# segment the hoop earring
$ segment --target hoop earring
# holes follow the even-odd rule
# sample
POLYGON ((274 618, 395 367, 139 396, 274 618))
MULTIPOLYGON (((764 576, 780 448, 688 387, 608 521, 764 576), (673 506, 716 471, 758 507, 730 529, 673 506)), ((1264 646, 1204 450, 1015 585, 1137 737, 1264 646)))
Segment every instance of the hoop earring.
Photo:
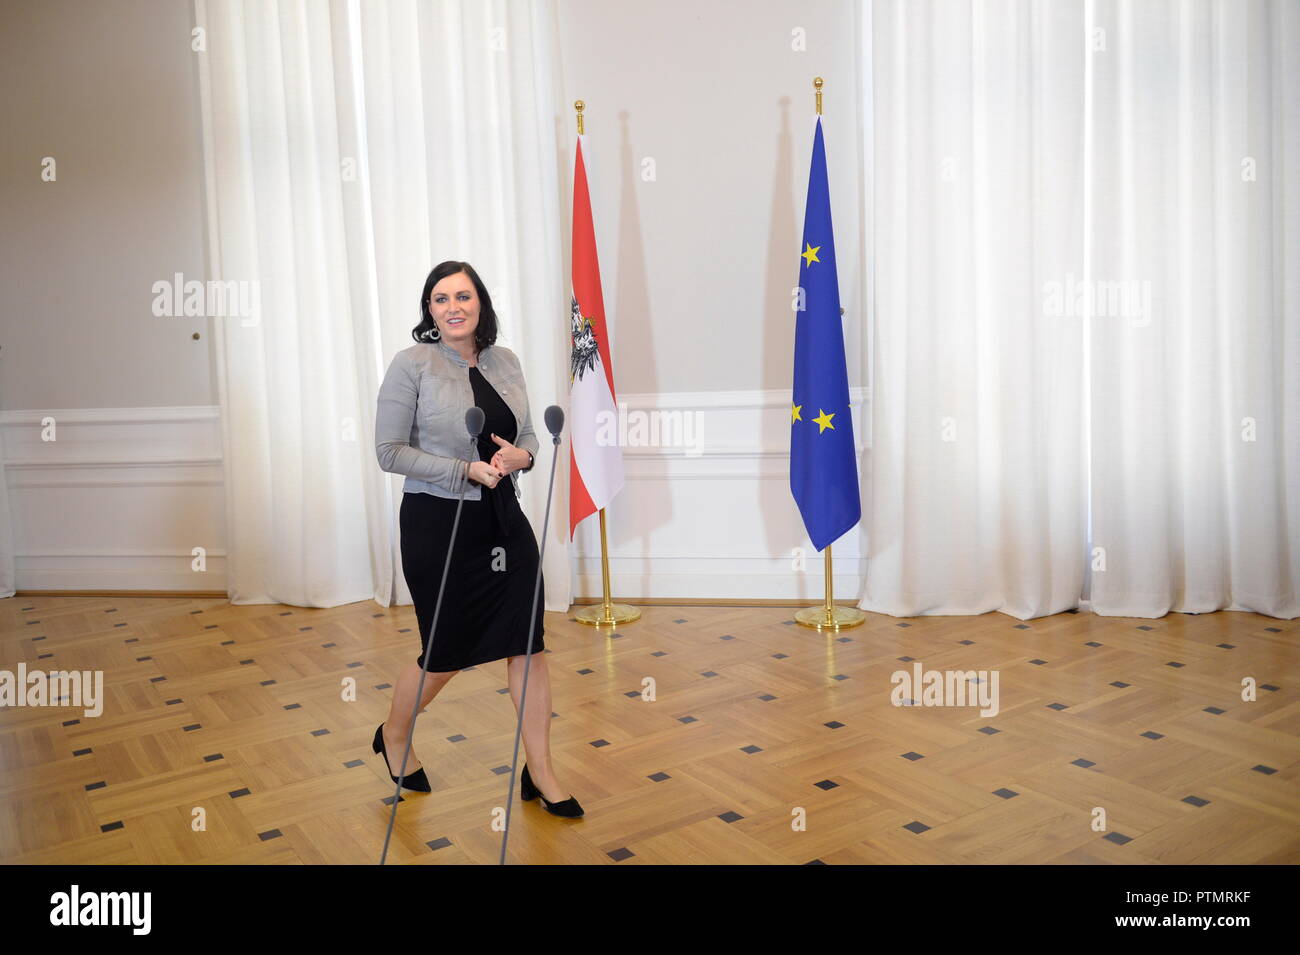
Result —
POLYGON ((435 342, 440 341, 440 332, 435 321, 431 330, 426 330, 424 336, 428 341, 435 342))

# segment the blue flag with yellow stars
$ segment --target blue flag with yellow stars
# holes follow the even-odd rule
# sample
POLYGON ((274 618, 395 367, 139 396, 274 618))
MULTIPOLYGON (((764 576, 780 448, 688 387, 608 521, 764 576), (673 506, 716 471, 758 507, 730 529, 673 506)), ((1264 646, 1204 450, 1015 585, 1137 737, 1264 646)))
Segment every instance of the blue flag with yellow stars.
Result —
POLYGON ((821 116, 817 120, 808 188, 799 278, 795 302, 796 324, 791 423, 790 484, 811 541, 820 552, 859 522, 861 514, 855 443, 851 415, 821 116))

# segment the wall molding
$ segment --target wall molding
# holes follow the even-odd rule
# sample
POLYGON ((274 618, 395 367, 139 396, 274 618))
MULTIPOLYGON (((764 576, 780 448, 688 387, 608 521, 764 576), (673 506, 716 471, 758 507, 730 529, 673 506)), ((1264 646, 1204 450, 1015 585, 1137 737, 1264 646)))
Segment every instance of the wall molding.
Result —
MULTIPOLYGON (((698 453, 679 447, 628 447, 624 449, 625 487, 606 512, 611 590, 622 600, 652 599, 733 600, 773 599, 815 603, 824 598, 823 559, 808 540, 789 486, 790 393, 788 389, 720 392, 634 393, 619 395, 619 403, 631 411, 697 411, 703 419, 698 453)), ((573 541, 574 597, 593 600, 602 593, 599 523, 593 516, 580 525, 573 541)), ((858 598, 865 569, 860 530, 855 528, 834 544, 835 592, 840 598, 858 598)), ((860 436, 870 433, 867 389, 853 388, 849 394, 859 462, 867 446, 860 436)))
MULTIPOLYGON (((0 414, 15 535, 15 568, 19 590, 224 592, 226 552, 224 484, 220 410, 216 405, 169 407, 25 410, 0 414), (199 575, 189 569, 193 546, 205 547, 208 571, 199 575), (55 420, 57 442, 40 440, 46 418, 55 420)), ((622 394, 618 401, 626 413, 698 413, 699 448, 654 445, 624 448, 625 488, 607 511, 611 585, 620 599, 765 600, 819 601, 823 597, 822 559, 808 541, 789 488, 789 389, 622 394)), ((594 600, 602 592, 598 522, 593 516, 580 526, 571 547, 575 597, 594 600)), ((835 543, 835 593, 842 599, 857 598, 865 568, 860 526, 835 543)), ((866 434, 869 411, 865 389, 853 388, 850 397, 856 435, 866 434)), ((867 445, 858 437, 859 461, 867 445)))
POLYGON ((0 415, 6 457, 4 470, 14 531, 16 585, 19 591, 81 591, 226 592, 226 533, 220 409, 214 405, 173 407, 75 408, 11 411, 0 415), (206 570, 192 571, 192 548, 204 547, 206 570), (53 420, 56 441, 41 440, 48 422, 53 420))

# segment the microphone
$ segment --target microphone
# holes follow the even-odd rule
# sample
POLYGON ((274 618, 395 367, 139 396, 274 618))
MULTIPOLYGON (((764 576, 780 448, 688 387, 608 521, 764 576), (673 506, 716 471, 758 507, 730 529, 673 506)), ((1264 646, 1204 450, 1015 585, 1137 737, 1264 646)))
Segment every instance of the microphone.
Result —
MULTIPOLYGON (((523 716, 525 712, 533 643, 542 574, 543 560, 547 541, 550 514, 558 454, 553 454, 535 584, 532 610, 529 618, 530 624, 525 660, 525 669, 520 696, 512 767, 505 803, 506 809, 499 864, 505 865, 516 774, 518 765, 523 716)), ((553 445, 558 446, 564 421, 564 412, 559 406, 552 405, 546 408, 544 415, 545 426, 552 435, 553 445)))
MULTIPOLYGON (((416 693, 416 707, 412 714, 406 744, 399 773, 388 826, 380 861, 380 865, 384 865, 394 825, 413 737, 415 722, 419 714, 419 706, 431 656, 434 635, 443 599, 467 484, 468 478, 459 493, 438 595, 423 658, 421 674, 416 693)), ((485 424, 485 411, 476 406, 468 409, 465 416, 466 429, 471 437, 477 439, 485 424)))
POLYGON ((544 413, 544 419, 546 427, 552 436, 554 444, 559 445, 559 434, 563 427, 564 421, 564 412, 558 405, 552 405, 547 407, 544 413))
POLYGON ((465 421, 467 430, 471 437, 477 438, 483 429, 485 422, 485 412, 480 408, 476 406, 468 409, 465 416, 465 421))

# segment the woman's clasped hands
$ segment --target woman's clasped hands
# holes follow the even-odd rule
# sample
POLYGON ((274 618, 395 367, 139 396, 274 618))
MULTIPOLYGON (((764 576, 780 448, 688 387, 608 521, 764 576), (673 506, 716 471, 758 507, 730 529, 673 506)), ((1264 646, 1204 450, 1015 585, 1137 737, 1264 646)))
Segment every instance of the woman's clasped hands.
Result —
POLYGON ((519 448, 492 432, 491 438, 500 447, 489 462, 475 461, 470 464, 468 477, 472 480, 489 487, 495 487, 498 482, 511 472, 525 468, 529 465, 531 457, 528 451, 519 448))

